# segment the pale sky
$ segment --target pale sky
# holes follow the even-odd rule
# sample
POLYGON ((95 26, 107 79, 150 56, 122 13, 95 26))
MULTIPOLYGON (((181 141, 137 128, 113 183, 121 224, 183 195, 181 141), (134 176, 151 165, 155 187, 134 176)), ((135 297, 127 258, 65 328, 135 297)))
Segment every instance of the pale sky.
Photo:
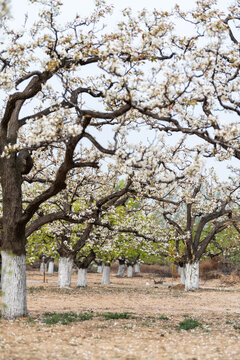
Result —
MULTIPOLYGON (((196 2, 195 0, 155 0, 106 0, 106 4, 113 4, 116 11, 116 14, 112 16, 117 20, 119 15, 118 11, 127 7, 130 7, 137 11, 146 8, 150 10, 155 8, 159 10, 164 10, 168 11, 172 9, 177 2, 183 10, 192 8, 196 2)), ((64 7, 64 19, 70 20, 71 16, 77 13, 81 16, 85 16, 89 14, 94 8, 95 0, 62 0, 64 7)), ((19 19, 21 17, 26 13, 28 6, 27 0, 11 0, 11 10, 13 15, 19 19)), ((218 0, 218 7, 224 9, 233 1, 227 0, 218 0)))

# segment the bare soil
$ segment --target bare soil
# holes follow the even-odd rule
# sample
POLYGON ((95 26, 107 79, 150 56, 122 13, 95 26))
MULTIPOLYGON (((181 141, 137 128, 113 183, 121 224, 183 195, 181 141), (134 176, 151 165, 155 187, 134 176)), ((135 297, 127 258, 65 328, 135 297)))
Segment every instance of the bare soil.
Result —
POLYGON ((72 287, 68 289, 57 289, 57 275, 47 275, 47 283, 42 283, 42 278, 37 271, 28 271, 28 303, 29 317, 12 321, 0 320, 0 360, 28 360, 58 359, 99 360, 113 359, 136 360, 144 359, 159 360, 165 359, 172 360, 214 360, 227 359, 240 360, 240 283, 230 277, 200 282, 200 290, 196 292, 185 292, 179 284, 179 279, 159 279, 156 274, 145 273, 133 278, 117 278, 114 273, 111 277, 111 286, 101 286, 101 275, 93 273, 88 274, 88 287, 84 289, 76 289, 76 274, 73 275, 72 287), (92 314, 92 319, 63 325, 59 323, 52 325, 48 324, 46 312, 64 313, 68 312, 92 314), (201 325, 192 330, 179 330, 179 324, 188 317, 198 321, 201 325), (107 312, 123 314, 130 313, 131 318, 106 320, 104 316, 107 312))

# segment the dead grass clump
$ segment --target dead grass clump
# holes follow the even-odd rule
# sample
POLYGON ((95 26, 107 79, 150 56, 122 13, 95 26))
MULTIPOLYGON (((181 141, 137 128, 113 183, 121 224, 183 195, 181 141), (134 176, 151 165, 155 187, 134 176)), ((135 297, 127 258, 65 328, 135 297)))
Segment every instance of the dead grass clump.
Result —
POLYGON ((227 285, 232 285, 239 284, 240 282, 240 274, 237 269, 230 274, 228 275, 223 275, 222 273, 221 278, 221 282, 227 285))
POLYGON ((215 275, 216 276, 218 276, 214 278, 219 278, 219 276, 218 272, 223 270, 224 268, 224 262, 222 258, 217 256, 211 259, 203 260, 199 267, 200 275, 204 280, 213 279, 215 275))
POLYGON ((222 275, 220 271, 218 270, 212 270, 208 272, 207 272, 202 275, 201 274, 202 279, 207 280, 216 279, 220 279, 222 275))

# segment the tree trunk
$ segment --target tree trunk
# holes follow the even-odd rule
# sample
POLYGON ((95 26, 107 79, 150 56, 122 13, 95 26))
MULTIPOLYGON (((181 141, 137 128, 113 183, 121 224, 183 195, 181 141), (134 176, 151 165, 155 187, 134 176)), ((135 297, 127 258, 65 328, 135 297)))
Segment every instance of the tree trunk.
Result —
POLYGON ((199 262, 197 262, 190 264, 191 263, 187 263, 185 269, 185 289, 186 291, 197 290, 199 289, 199 262))
POLYGON ((87 287, 87 268, 79 268, 78 270, 77 287, 87 287))
POLYGON ((110 285, 110 265, 104 265, 102 275, 102 285, 110 285))
POLYGON ((12 319, 18 317, 27 316, 26 290, 26 259, 25 255, 16 256, 6 251, 2 250, 1 255, 2 253, 2 316, 5 318, 12 319))
POLYGON ((135 273, 140 273, 140 263, 138 262, 136 263, 134 269, 135 267, 135 273))
POLYGON ((124 276, 125 268, 125 263, 119 263, 118 271, 117 276, 122 277, 124 276))
POLYGON ((40 275, 43 275, 44 273, 44 265, 45 267, 45 273, 47 270, 47 264, 43 263, 44 262, 41 262, 40 267, 40 275))
POLYGON ((179 265, 178 270, 180 276, 181 282, 181 284, 185 284, 185 276, 186 268, 184 267, 180 267, 179 265))
POLYGON ((70 287, 71 283, 72 270, 73 264, 73 260, 72 258, 64 257, 60 257, 59 261, 58 278, 58 284, 60 288, 66 287, 70 287))
POLYGON ((48 266, 48 274, 53 275, 54 273, 54 261, 51 261, 50 259, 48 266))
POLYGON ((2 316, 5 318, 13 318, 26 316, 27 312, 26 293, 26 265, 25 246, 26 242, 25 233, 25 224, 22 220, 22 206, 21 175, 16 164, 16 155, 13 151, 8 158, 2 159, 1 175, 2 197, 3 212, 2 223, 2 280, 2 316))
POLYGON ((103 264, 99 264, 101 265, 98 265, 97 269, 97 273, 102 273, 103 269, 103 264))
POLYGON ((127 265, 127 276, 128 278, 132 278, 133 276, 133 265, 127 265))

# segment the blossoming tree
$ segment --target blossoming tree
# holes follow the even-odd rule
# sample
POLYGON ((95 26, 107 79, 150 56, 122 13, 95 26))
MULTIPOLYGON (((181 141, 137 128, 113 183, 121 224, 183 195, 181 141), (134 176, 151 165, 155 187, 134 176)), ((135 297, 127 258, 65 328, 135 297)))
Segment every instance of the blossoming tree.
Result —
POLYGON ((169 189, 168 197, 158 198, 157 193, 153 198, 160 204, 159 211, 167 223, 166 232, 166 241, 168 241, 168 251, 175 263, 179 265, 183 272, 185 285, 185 290, 197 290, 199 285, 199 262, 201 258, 208 250, 208 246, 212 243, 216 244, 217 240, 216 236, 228 227, 234 226, 238 228, 240 220, 239 213, 239 182, 237 178, 231 180, 233 181, 224 183, 215 177, 212 169, 211 175, 206 173, 199 173, 194 176, 187 178, 176 188, 169 189))
POLYGON ((61 5, 60 0, 29 0, 33 12, 39 11, 37 22, 23 21, 23 27, 16 30, 10 18, 1 18, 0 71, 1 97, 0 144, 0 179, 2 194, 2 208, 0 218, 3 267, 2 274, 3 301, 2 313, 4 317, 11 318, 26 315, 25 245, 27 236, 33 229, 37 230, 36 220, 39 227, 56 219, 56 215, 48 214, 40 219, 38 212, 41 206, 68 186, 68 178, 87 168, 98 170, 104 155, 110 157, 116 154, 123 160, 129 131, 138 128, 143 124, 157 130, 171 132, 179 131, 197 136, 214 146, 203 149, 207 156, 219 152, 219 156, 239 158, 239 139, 235 120, 225 121, 216 112, 222 109, 229 114, 239 115, 239 102, 237 96, 237 88, 239 84, 239 72, 238 41, 232 29, 232 22, 239 17, 237 3, 230 8, 230 13, 224 14, 217 9, 214 0, 204 0, 198 3, 196 9, 187 15, 177 8, 175 13, 156 11, 149 15, 145 10, 135 19, 128 10, 124 11, 125 20, 120 21, 115 31, 105 31, 100 22, 111 13, 111 8, 98 0, 94 13, 87 18, 82 19, 77 15, 71 23, 64 24, 58 21, 61 5), (194 34, 189 36, 178 35, 173 26, 176 16, 192 24, 194 34), (36 196, 30 193, 34 181, 41 185, 36 196))

